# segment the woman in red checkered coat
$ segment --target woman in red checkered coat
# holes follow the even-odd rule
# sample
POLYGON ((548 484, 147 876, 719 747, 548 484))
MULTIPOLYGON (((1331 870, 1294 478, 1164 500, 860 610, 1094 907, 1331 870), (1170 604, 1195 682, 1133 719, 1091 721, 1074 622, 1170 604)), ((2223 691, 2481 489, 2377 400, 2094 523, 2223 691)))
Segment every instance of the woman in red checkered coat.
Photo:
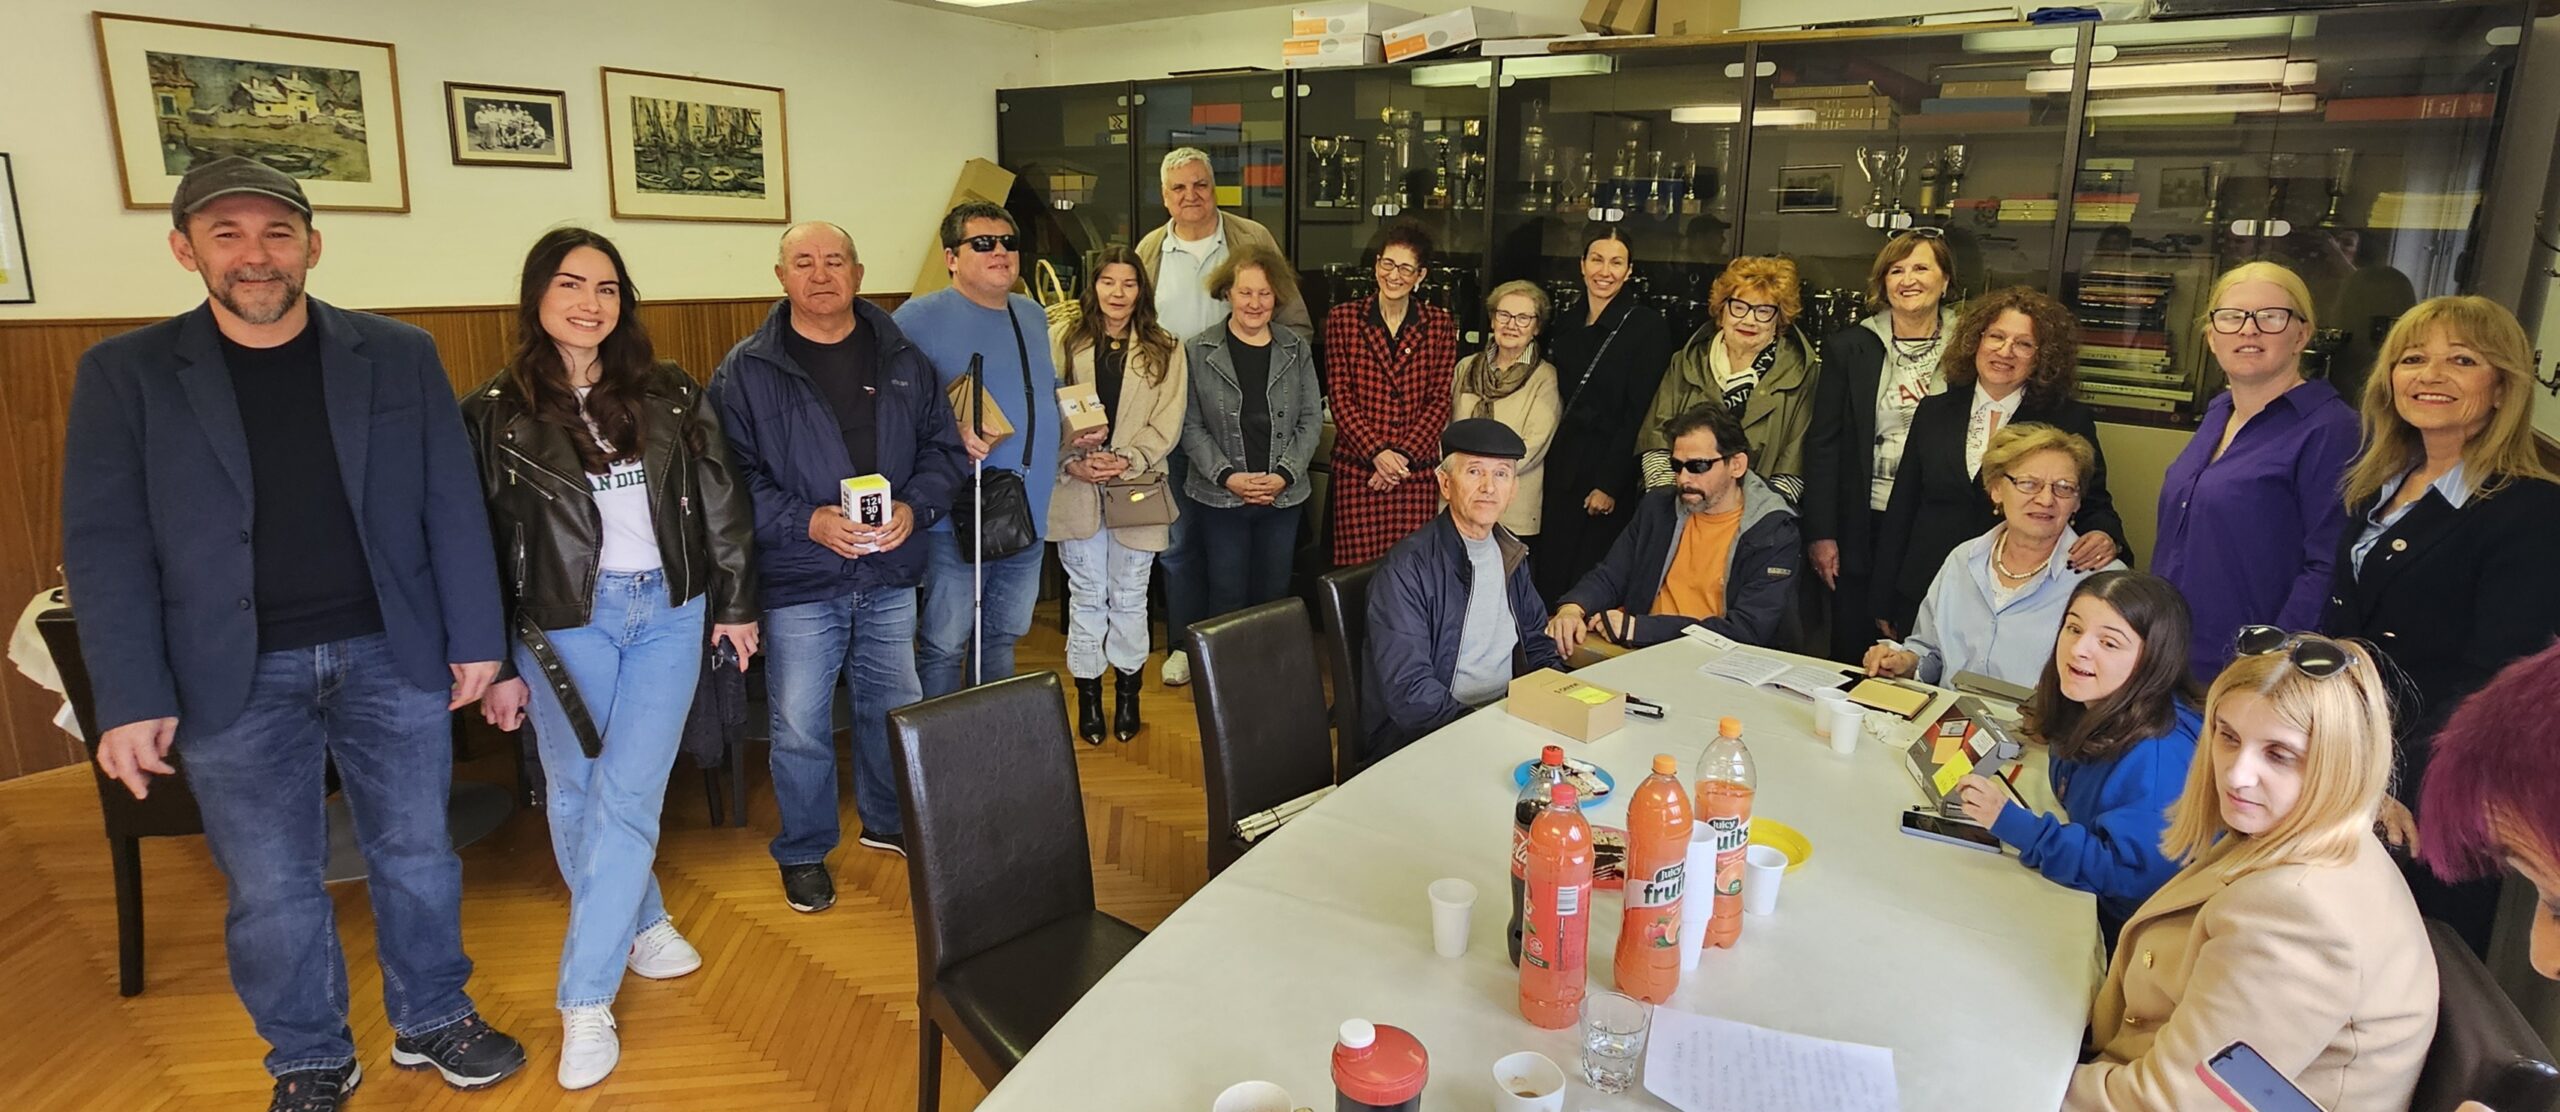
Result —
POLYGON ((1393 544, 1426 523, 1439 509, 1438 490, 1429 473, 1436 464, 1438 439, 1450 411, 1457 342, 1451 314, 1412 297, 1424 276, 1431 245, 1423 230, 1408 224, 1389 229, 1375 263, 1377 295, 1333 306, 1323 326, 1328 400, 1336 428, 1331 467, 1331 560, 1338 567, 1379 559, 1393 544))

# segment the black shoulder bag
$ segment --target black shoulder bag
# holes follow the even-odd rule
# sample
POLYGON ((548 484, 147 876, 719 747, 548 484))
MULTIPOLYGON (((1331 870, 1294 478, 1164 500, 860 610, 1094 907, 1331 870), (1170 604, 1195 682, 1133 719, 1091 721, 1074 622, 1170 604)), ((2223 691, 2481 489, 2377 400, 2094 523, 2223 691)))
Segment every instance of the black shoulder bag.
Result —
MULTIPOLYGON (((1023 475, 1007 468, 988 468, 979 460, 976 480, 957 494, 951 516, 958 545, 976 561, 1001 560, 1039 544, 1042 536, 1033 520, 1023 475)), ((1022 459, 1032 461, 1041 414, 1029 372, 1027 345, 1010 301, 1005 310, 1015 335, 1026 405, 1019 431, 1024 438, 1022 459)), ((973 354, 969 376, 971 380, 969 422, 973 433, 983 438, 984 356, 973 354)))

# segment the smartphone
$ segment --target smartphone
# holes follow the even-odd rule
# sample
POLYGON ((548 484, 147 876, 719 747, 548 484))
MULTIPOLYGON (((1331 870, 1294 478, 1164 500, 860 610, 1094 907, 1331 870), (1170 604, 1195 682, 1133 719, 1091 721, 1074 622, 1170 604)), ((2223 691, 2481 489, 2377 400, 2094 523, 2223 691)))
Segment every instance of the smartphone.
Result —
POLYGON ((1904 834, 1997 854, 2003 852, 2002 844, 1990 831, 1973 823, 1948 818, 1919 808, 1902 812, 1901 829, 1904 834))
POLYGON ((2293 1085, 2256 1051, 2245 1042, 2233 1042, 2196 1067, 2199 1076, 2210 1090, 2235 1112, 2325 1112, 2322 1108, 2293 1085))

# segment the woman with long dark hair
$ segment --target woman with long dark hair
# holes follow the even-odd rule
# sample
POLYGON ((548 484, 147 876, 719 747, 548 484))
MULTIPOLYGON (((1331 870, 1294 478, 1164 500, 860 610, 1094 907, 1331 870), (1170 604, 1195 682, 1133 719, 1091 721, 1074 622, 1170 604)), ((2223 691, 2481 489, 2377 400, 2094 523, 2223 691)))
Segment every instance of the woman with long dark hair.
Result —
POLYGON ((1178 451, 1188 390, 1187 359, 1179 341, 1157 323, 1154 290, 1136 252, 1121 244, 1101 250, 1075 319, 1051 327, 1054 361, 1070 384, 1094 386, 1109 420, 1107 443, 1082 449, 1062 438, 1059 477, 1050 503, 1047 530, 1069 579, 1067 661, 1078 695, 1078 733, 1089 744, 1100 744, 1103 732, 1101 678, 1106 662, 1115 675, 1112 733, 1125 743, 1141 729, 1139 694, 1149 643, 1148 590, 1153 561, 1169 542, 1169 524, 1154 519, 1174 512, 1164 465, 1178 451), (1165 513, 1149 514, 1151 499, 1165 513))
POLYGON ((750 545, 753 513, 729 461, 719 418, 684 369, 655 358, 627 269, 613 243, 597 233, 572 226, 545 233, 527 254, 521 276, 516 346, 506 367, 461 402, 487 495, 513 637, 512 675, 492 686, 482 705, 490 724, 512 731, 530 715, 546 780, 546 812, 571 907, 556 991, 564 1029, 558 1081, 569 1090, 594 1085, 613 1070, 620 1053, 611 1007, 625 969, 656 980, 685 975, 702 963, 667 915, 652 869, 665 788, 709 641, 733 650, 741 670, 759 646, 750 545))
POLYGON ((1540 595, 1551 600, 1560 598, 1605 557, 1630 518, 1644 488, 1634 446, 1639 424, 1670 357, 1671 338, 1663 316, 1626 290, 1635 266, 1633 247, 1622 225, 1593 223, 1585 236, 1579 266, 1585 294, 1581 306, 1558 313, 1544 348, 1556 371, 1563 412, 1544 469, 1539 542, 1531 554, 1540 595))

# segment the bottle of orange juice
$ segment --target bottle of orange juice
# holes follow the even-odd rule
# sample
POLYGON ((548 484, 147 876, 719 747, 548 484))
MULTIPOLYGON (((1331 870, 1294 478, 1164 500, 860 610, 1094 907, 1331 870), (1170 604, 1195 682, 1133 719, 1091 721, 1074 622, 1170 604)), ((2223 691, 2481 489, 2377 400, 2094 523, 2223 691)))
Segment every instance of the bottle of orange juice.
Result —
POLYGON ((1742 888, 1756 776, 1752 759, 1742 739, 1742 727, 1737 717, 1720 718, 1718 737, 1703 754, 1695 804, 1696 821, 1707 823, 1715 832, 1716 874, 1712 877, 1714 901, 1704 944, 1709 947, 1730 947, 1737 941, 1743 926, 1742 888))
POLYGON ((1532 823, 1525 874, 1525 918, 1520 975, 1520 1009, 1524 1018, 1540 1028, 1559 1030, 1576 1025, 1586 984, 1594 857, 1591 828, 1578 808, 1575 788, 1568 782, 1553 787, 1550 804, 1532 823))
POLYGON ((1675 757, 1658 753, 1653 759, 1652 772, 1630 797, 1627 819, 1627 853, 1623 894, 1623 920, 1615 956, 1615 976, 1620 992, 1655 1005, 1669 1001, 1679 981, 1678 944, 1687 850, 1694 824, 1688 793, 1678 779, 1675 757))

